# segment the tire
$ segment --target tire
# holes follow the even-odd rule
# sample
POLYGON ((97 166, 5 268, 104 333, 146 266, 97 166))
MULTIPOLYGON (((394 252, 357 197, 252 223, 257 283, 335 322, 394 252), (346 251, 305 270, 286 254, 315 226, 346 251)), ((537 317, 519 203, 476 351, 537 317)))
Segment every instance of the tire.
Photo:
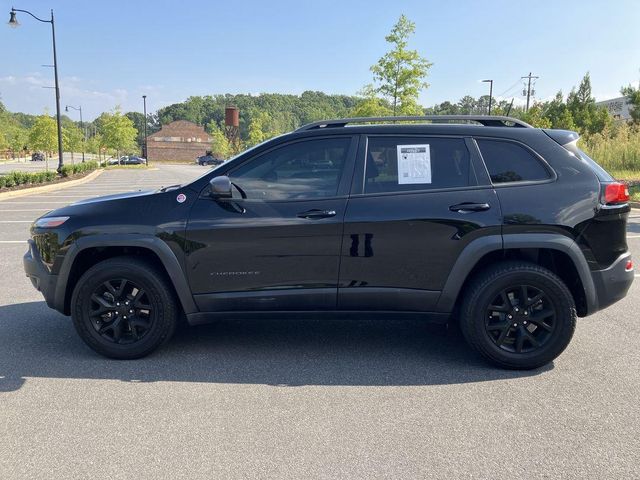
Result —
POLYGON ((534 369, 545 365, 557 358, 569 344, 576 327, 576 310, 573 296, 560 278, 549 270, 528 262, 513 261, 500 263, 484 270, 474 277, 465 291, 460 313, 460 327, 467 342, 484 357, 496 366, 512 369, 534 369))
POLYGON ((105 260, 88 269, 78 281, 74 289, 71 301, 72 320, 76 330, 84 342, 95 351, 107 357, 118 359, 134 359, 144 357, 168 341, 175 330, 179 312, 173 289, 163 272, 151 264, 136 258, 123 256, 105 260))

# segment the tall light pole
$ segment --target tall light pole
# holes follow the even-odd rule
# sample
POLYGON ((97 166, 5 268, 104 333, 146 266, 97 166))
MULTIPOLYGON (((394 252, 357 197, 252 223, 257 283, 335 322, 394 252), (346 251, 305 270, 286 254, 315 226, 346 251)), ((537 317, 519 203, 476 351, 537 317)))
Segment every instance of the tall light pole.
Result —
POLYGON ((492 97, 493 80, 492 79, 488 79, 486 80, 482 80, 483 83, 490 83, 489 106, 488 109, 488 115, 491 115, 492 97))
POLYGON ((56 106, 57 130, 59 159, 58 162, 58 172, 62 171, 63 163, 63 154, 62 131, 61 122, 60 99, 60 95, 58 75, 57 62, 54 15, 52 8, 50 20, 45 20, 38 17, 26 10, 16 9, 12 7, 10 14, 10 19, 8 23, 11 27, 15 28, 20 25, 16 17, 16 12, 22 12, 28 14, 37 20, 43 23, 50 23, 52 29, 53 51, 53 61, 55 84, 56 106))
POLYGON ((70 108, 79 111, 80 119, 80 127, 83 133, 82 155, 82 161, 84 164, 85 160, 85 147, 86 135, 84 130, 82 112, 82 108, 81 106, 75 107, 68 105, 65 106, 65 111, 68 112, 70 108))
POLYGON ((147 121, 146 100, 147 95, 142 96, 143 100, 144 122, 144 156, 146 165, 148 165, 148 151, 147 146, 148 148, 147 139, 147 121))

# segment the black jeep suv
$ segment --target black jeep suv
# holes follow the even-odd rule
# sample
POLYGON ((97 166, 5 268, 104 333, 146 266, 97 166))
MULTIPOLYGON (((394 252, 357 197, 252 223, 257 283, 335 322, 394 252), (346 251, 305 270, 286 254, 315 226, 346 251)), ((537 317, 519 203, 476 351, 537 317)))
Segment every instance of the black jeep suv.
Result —
POLYGON ((23 265, 34 286, 42 292, 49 306, 71 317, 78 332, 89 347, 106 356, 125 359, 145 356, 170 338, 182 313, 191 325, 222 318, 312 316, 417 318, 443 323, 456 319, 468 343, 493 363, 508 368, 535 368, 552 361, 567 347, 577 320, 623 299, 633 280, 633 266, 626 242, 628 191, 578 148, 576 132, 537 129, 515 119, 503 117, 443 116, 348 119, 313 123, 252 148, 186 185, 85 200, 48 213, 34 223, 23 265))

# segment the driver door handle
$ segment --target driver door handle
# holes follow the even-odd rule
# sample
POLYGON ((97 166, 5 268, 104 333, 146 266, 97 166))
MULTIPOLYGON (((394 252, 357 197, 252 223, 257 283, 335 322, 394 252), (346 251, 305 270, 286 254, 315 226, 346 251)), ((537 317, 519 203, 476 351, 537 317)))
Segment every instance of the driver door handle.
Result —
POLYGON ((307 211, 303 212, 297 214, 297 217, 301 218, 310 219, 319 219, 332 217, 336 215, 336 210, 328 210, 312 209, 307 211))
POLYGON ((453 212, 466 213, 485 211, 490 209, 490 205, 487 203, 477 203, 465 202, 459 204, 453 205, 449 207, 449 210, 453 212))

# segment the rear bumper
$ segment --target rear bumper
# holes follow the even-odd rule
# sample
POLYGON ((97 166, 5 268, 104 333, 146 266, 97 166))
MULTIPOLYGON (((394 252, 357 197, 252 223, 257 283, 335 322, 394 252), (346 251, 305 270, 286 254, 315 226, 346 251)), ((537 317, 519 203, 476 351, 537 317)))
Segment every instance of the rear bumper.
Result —
POLYGON ((631 253, 627 252, 619 257, 610 267, 602 270, 592 271, 591 273, 596 293, 598 310, 603 309, 620 300, 625 297, 634 279, 634 270, 626 270, 627 263, 631 258, 631 253))
POLYGON ((56 293, 57 275, 51 274, 45 266, 42 261, 34 242, 29 239, 29 250, 24 254, 23 261, 24 271, 36 289, 41 292, 48 306, 62 312, 63 308, 57 308, 56 293))

